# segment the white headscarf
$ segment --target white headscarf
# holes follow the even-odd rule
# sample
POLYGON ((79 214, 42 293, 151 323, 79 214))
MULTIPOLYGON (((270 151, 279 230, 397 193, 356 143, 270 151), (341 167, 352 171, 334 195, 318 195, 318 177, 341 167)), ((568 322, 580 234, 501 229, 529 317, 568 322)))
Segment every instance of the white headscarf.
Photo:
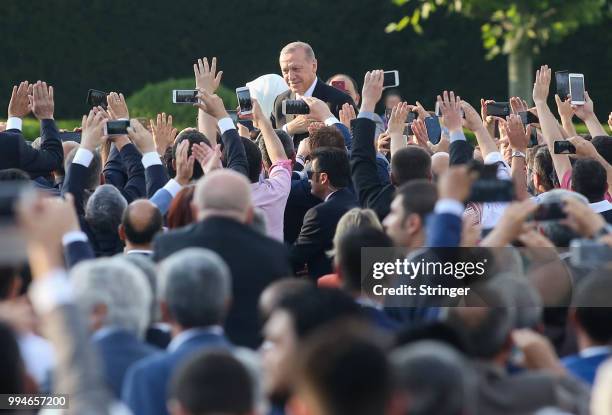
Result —
POLYGON ((266 74, 268 75, 263 75, 248 83, 246 85, 249 89, 251 97, 255 98, 259 103, 265 116, 270 117, 274 108, 274 102, 277 96, 289 89, 283 78, 276 74, 266 74))

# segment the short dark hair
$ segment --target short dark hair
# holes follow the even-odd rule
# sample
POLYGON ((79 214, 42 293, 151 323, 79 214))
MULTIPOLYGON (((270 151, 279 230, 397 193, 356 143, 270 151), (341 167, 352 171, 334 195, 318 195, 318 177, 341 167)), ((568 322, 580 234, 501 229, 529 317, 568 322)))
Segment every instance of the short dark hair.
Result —
POLYGON ((132 243, 137 244, 144 244, 151 243, 155 235, 163 229, 163 219, 159 209, 154 209, 149 221, 143 229, 136 229, 130 219, 130 213, 132 209, 132 205, 131 203, 124 211, 122 218, 122 224, 123 224, 127 240, 132 243))
POLYGON ((393 247, 393 243, 389 237, 381 230, 368 226, 351 229, 344 235, 340 239, 336 251, 336 261, 342 273, 342 280, 344 288, 350 291, 360 291, 362 288, 361 271, 362 260, 361 253, 362 248, 389 248, 393 247))
POLYGON ((244 414, 252 412, 255 405, 253 380, 244 365, 228 352, 220 350, 207 350, 195 354, 181 365, 172 379, 170 389, 170 399, 176 400, 191 413, 200 415, 213 414, 244 414))
POLYGON ((0 389, 5 393, 24 393, 24 383, 25 371, 21 357, 19 348, 15 334, 8 325, 0 322, 0 367, 2 371, 2 376, 0 376, 0 389))
POLYGON ((360 308, 357 304, 349 295, 337 289, 309 287, 282 299, 277 310, 285 310, 292 318, 296 334, 299 339, 303 339, 315 330, 325 324, 340 318, 349 317, 361 317, 361 312, 360 308))
POLYGON ((409 146, 398 151, 392 156, 391 163, 391 172, 393 181, 396 187, 415 179, 431 179, 431 156, 422 148, 415 146, 409 146))
POLYGON ((306 340, 298 358, 297 379, 298 392, 302 387, 312 392, 323 413, 330 415, 372 415, 386 412, 391 393, 392 379, 392 371, 384 349, 372 339, 363 326, 359 330, 351 324, 347 325, 338 323, 326 327, 306 340))
POLYGON ((543 186, 546 191, 551 190, 559 186, 559 179, 556 174, 551 156, 550 151, 546 145, 542 145, 535 151, 532 171, 539 177, 541 185, 543 186))
MULTIPOLYGON (((87 176, 84 181, 86 190, 93 191, 100 185, 100 175, 102 172, 102 162, 100 154, 98 150, 93 150, 93 158, 90 164, 87 168, 87 176)), ((75 147, 69 152, 64 161, 64 167, 66 174, 68 174, 76 153, 80 147, 75 147)))
POLYGON ((591 142, 597 151, 608 163, 612 165, 612 136, 595 136, 591 141, 591 142))
POLYGON ((425 179, 415 179, 399 187, 396 191, 396 196, 402 196, 402 206, 405 216, 412 214, 418 214, 422 220, 433 211, 438 198, 437 186, 425 179))
POLYGON ((21 181, 25 182, 30 180, 30 177, 28 173, 20 169, 13 168, 6 169, 0 170, 0 182, 9 181, 21 181))
MULTIPOLYGON (((204 142, 207 146, 212 147, 210 140, 205 135, 194 128, 190 128, 180 132, 176 138, 173 146, 168 150, 164 156, 164 160, 168 169, 172 176, 175 176, 176 172, 172 165, 172 160, 176 160, 176 153, 179 145, 182 141, 186 140, 190 141, 188 153, 190 157, 192 150, 192 145, 204 142)), ((192 178, 196 180, 203 176, 203 171, 199 163, 194 163, 193 175, 192 178)))
POLYGON ((334 126, 325 126, 318 129, 311 134, 309 140, 311 151, 315 150, 322 147, 332 147, 341 149, 345 151, 346 147, 344 137, 340 131, 334 126))
POLYGON ((350 182, 350 162, 346 151, 338 148, 330 147, 321 147, 312 152, 311 157, 312 161, 318 160, 317 161, 319 172, 326 172, 331 185, 336 188, 343 188, 348 186, 350 182))
POLYGON ((575 309, 575 316, 578 323, 593 341, 599 343, 610 343, 612 340, 612 309, 609 294, 612 287, 612 278, 607 270, 598 270, 585 277, 578 286, 574 299, 575 309))
POLYGON ((578 159, 574 164, 572 170, 572 189, 586 197, 590 203, 598 202, 604 199, 607 188, 607 174, 605 169, 598 160, 590 159, 578 159))
MULTIPOLYGON (((284 149, 285 154, 288 159, 294 159, 295 155, 295 149, 294 145, 293 140, 284 130, 276 129, 275 131, 284 149)), ((263 162, 269 166, 273 164, 270 158, 262 135, 260 133, 257 139, 258 146, 261 153, 263 162)))
POLYGON ((259 179, 262 169, 262 154, 258 146, 251 140, 249 138, 241 137, 241 140, 244 147, 248 164, 248 177, 251 183, 257 183, 259 179))

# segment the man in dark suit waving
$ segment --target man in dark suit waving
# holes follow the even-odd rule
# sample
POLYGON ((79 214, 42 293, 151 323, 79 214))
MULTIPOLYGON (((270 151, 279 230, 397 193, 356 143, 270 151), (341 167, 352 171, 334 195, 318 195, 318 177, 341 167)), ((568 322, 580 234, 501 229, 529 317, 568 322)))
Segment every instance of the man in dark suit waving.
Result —
POLYGON ((313 49, 309 44, 302 42, 291 42, 281 50, 279 61, 283 78, 290 89, 276 98, 272 117, 273 125, 277 128, 281 128, 293 137, 296 149, 301 140, 308 135, 307 131, 308 125, 313 121, 306 115, 295 116, 282 114, 282 101, 289 99, 300 99, 306 97, 315 97, 327 103, 335 117, 339 117, 339 111, 345 102, 355 106, 351 97, 345 93, 317 79, 317 62, 313 49))

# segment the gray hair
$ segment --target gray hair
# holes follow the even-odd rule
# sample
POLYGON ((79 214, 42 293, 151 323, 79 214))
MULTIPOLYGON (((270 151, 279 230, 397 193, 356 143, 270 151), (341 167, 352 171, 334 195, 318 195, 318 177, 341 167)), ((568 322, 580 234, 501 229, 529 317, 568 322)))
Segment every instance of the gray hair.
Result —
MULTIPOLYGON (((562 224, 557 221, 546 221, 540 223, 539 226, 547 238, 557 247, 568 247, 571 240, 579 237, 579 235, 567 226, 562 224)), ((572 197, 583 203, 588 205, 588 199, 579 193, 563 189, 554 189, 539 195, 539 203, 561 203, 564 198, 568 197, 572 197)))
POLYGON ((280 54, 281 56, 287 54, 295 52, 297 50, 303 50, 306 56, 310 60, 315 60, 315 54, 311 46, 307 43, 299 41, 295 41, 297 42, 292 42, 288 44, 281 50, 280 54))
POLYGON ((158 321, 161 317, 157 299, 157 279, 155 265, 151 259, 143 255, 133 254, 129 255, 123 254, 118 254, 119 257, 128 261, 140 269, 146 277, 152 292, 151 306, 150 317, 152 322, 158 321))
POLYGON ((213 251, 202 248, 187 248, 171 255, 160 264, 158 279, 158 294, 162 300, 166 302, 173 318, 183 327, 200 327, 218 324, 223 320, 228 302, 231 297, 232 284, 230 270, 222 258, 213 251))
POLYGON ((466 359, 458 352, 445 344, 436 341, 422 340, 402 347, 392 352, 390 358, 400 392, 408 393, 410 397, 410 414, 424 414, 453 415, 461 413, 470 413, 472 408, 475 404, 476 377, 466 359))
POLYGON ((81 262, 71 270, 70 277, 76 296, 78 305, 89 313, 94 306, 102 304, 107 307, 107 314, 104 326, 117 327, 141 336, 149 323, 150 317, 150 304, 152 300, 152 293, 146 277, 140 269, 131 263, 120 257, 113 257, 81 262))
POLYGON ((123 213, 128 204, 126 200, 116 187, 110 185, 102 185, 96 189, 87 202, 85 210, 85 219, 95 232, 106 232, 110 229, 114 232, 118 232, 118 228, 121 223, 123 213))
POLYGON ((489 283, 492 288, 500 292, 504 292, 510 302, 512 307, 515 308, 515 328, 534 328, 541 322, 543 309, 542 308, 542 300, 538 291, 529 282, 526 277, 508 273, 503 273, 495 276, 489 283))

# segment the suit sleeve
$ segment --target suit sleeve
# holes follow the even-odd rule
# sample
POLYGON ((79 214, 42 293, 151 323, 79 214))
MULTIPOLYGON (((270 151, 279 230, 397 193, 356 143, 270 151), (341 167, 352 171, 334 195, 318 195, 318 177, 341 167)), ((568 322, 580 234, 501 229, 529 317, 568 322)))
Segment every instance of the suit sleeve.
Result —
POLYGON ((153 164, 145 169, 146 191, 146 197, 150 199, 160 189, 168 182, 169 178, 167 173, 163 165, 159 164, 153 164))
POLYGON ((451 166, 454 165, 465 164, 473 158, 473 148, 470 143, 465 140, 457 140, 450 143, 449 154, 449 163, 451 166))
POLYGON ((145 176, 144 167, 142 164, 142 155, 133 144, 127 144, 121 149, 120 154, 123 163, 127 170, 128 178, 126 183, 121 192, 129 203, 137 199, 145 197, 146 193, 145 176))
POLYGON ((310 209, 304 217, 304 221, 299 235, 295 243, 290 250, 290 257, 291 263, 295 272, 300 271, 309 260, 320 252, 322 248, 320 241, 324 238, 320 221, 318 217, 318 213, 316 209, 310 209))
POLYGON ((222 134, 221 139, 222 139, 227 157, 227 168, 231 169, 248 177, 248 163, 245 150, 240 137, 236 129, 234 128, 230 128, 222 134))
POLYGON ((462 225, 462 218, 457 215, 449 213, 434 213, 429 215, 426 221, 426 229, 427 237, 426 246, 434 248, 439 247, 458 247, 461 241, 462 225))
POLYGON ((79 216, 84 216, 85 207, 84 204, 84 195, 85 185, 84 180, 88 174, 88 168, 78 163, 72 163, 68 168, 61 191, 62 197, 67 193, 72 193, 74 200, 75 208, 79 216))
POLYGON ((118 189, 123 189, 127 181, 127 173, 119 151, 113 142, 111 146, 108 158, 104 167, 103 172, 105 183, 113 185, 118 189))
POLYGON ((27 144, 21 134, 20 153, 20 168, 28 173, 33 178, 43 175, 45 175, 54 170, 58 170, 62 167, 63 159, 63 149, 61 141, 59 137, 59 131, 53 119, 45 119, 41 121, 41 145, 39 150, 34 149, 27 144))
POLYGON ((368 207, 371 201, 376 198, 384 187, 378 175, 378 169, 376 159, 376 151, 374 145, 375 123, 369 119, 363 118, 358 118, 352 121, 353 137, 353 147, 351 155, 351 169, 353 182, 359 198, 360 205, 363 207, 368 207))
POLYGON ((95 258, 95 254, 89 242, 81 241, 76 241, 67 245, 64 249, 64 255, 67 268, 69 269, 73 267, 78 263, 85 260, 93 259, 95 258))

